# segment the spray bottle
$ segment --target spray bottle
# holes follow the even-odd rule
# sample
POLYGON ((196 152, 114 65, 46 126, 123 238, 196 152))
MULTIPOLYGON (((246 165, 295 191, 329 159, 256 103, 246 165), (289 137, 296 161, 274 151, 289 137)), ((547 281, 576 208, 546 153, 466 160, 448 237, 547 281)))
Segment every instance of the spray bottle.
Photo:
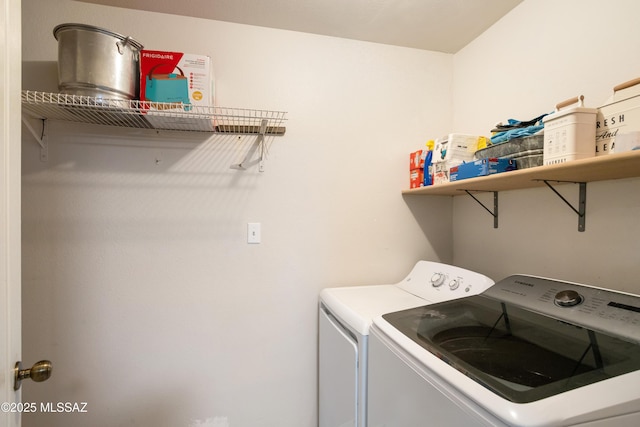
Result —
POLYGON ((426 144, 428 150, 425 156, 424 167, 424 171, 423 175, 424 177, 423 186, 428 186, 432 185, 432 177, 433 177, 431 165, 432 163, 432 156, 435 144, 433 140, 429 140, 426 144))

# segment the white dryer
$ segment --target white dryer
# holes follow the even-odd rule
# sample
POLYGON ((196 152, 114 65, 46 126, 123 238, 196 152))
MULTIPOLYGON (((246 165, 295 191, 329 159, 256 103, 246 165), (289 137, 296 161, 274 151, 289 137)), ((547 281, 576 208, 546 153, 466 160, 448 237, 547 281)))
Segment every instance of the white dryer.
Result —
POLYGON ((492 280, 481 274, 450 265, 435 262, 419 261, 405 279, 398 284, 331 288, 324 289, 320 294, 319 313, 319 427, 367 427, 367 361, 369 328, 374 317, 386 313, 450 300, 480 293, 494 284, 492 280))
POLYGON ((632 427, 640 425, 640 296, 617 292, 584 285, 525 275, 514 275, 500 281, 482 294, 451 302, 445 302, 388 313, 374 318, 369 341, 369 427, 469 426, 536 427, 578 426, 583 427, 632 427))

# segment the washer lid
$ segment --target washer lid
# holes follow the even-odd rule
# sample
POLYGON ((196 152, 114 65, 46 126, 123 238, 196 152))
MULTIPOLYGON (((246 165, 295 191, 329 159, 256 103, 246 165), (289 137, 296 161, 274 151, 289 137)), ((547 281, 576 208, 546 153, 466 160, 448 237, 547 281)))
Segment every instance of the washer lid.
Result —
MULTIPOLYGON (((606 308, 606 316, 616 315, 618 323, 640 321, 640 314, 633 308, 640 306, 640 298, 634 297, 630 301, 626 295, 544 279, 519 276, 499 283, 483 294, 449 302, 440 303, 383 315, 383 319, 417 344, 489 390, 507 400, 518 403, 528 403, 629 373, 640 370, 640 343, 619 333, 620 329, 592 328, 578 320, 582 317, 576 314, 581 306, 588 305, 590 292, 604 292, 608 297, 599 303, 606 308), (517 301, 529 301, 529 297, 523 298, 528 291, 538 296, 528 305, 517 301), (563 294, 567 286, 583 299, 575 301, 573 293, 563 294), (555 288, 561 302, 548 296, 550 290, 555 288), (496 295, 512 295, 500 300, 496 295), (525 284, 525 291, 515 280, 525 284)), ((600 325, 606 324, 608 320, 603 320, 600 325)))

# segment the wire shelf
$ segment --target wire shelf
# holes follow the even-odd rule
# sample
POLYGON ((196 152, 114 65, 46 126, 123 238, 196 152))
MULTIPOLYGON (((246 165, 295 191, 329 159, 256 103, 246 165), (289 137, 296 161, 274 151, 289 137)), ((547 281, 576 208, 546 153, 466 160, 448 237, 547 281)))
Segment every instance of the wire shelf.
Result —
POLYGON ((286 120, 286 112, 278 111, 217 107, 207 107, 168 103, 100 98, 86 96, 22 90, 22 107, 24 112, 35 118, 133 128, 243 134, 284 135, 286 128, 282 125, 286 120))

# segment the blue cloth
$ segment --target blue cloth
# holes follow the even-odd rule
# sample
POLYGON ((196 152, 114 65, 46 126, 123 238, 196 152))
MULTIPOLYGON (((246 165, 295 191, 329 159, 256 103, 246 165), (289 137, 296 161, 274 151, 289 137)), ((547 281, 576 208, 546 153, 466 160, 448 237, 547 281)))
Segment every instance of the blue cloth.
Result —
POLYGON ((495 134, 491 138, 491 144, 497 144, 508 141, 512 139, 517 138, 534 135, 543 129, 544 125, 542 120, 547 114, 545 114, 525 122, 513 119, 508 119, 508 125, 499 125, 495 134))
POLYGON ((491 137, 491 143, 496 144, 506 142, 512 139, 526 136, 530 136, 535 134, 544 128, 544 124, 521 128, 517 128, 502 132, 497 133, 491 137))

